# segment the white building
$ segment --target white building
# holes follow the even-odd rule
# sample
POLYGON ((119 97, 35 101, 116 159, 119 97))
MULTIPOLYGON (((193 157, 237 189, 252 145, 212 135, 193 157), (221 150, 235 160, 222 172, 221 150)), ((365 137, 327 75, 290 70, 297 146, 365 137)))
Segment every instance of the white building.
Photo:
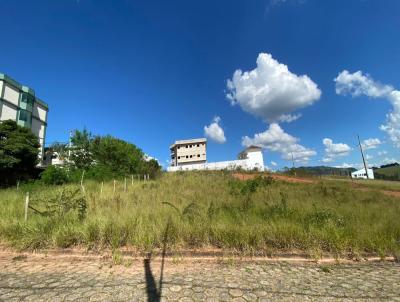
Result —
POLYGON ((178 140, 174 144, 170 146, 171 158, 171 166, 179 166, 197 164, 202 164, 206 163, 206 148, 207 140, 204 138, 199 138, 199 139, 178 140))
POLYGON ((67 159, 62 157, 59 153, 53 150, 49 149, 48 148, 45 152, 43 160, 43 166, 56 165, 60 166, 65 164, 69 161, 67 159))
POLYGON ((15 121, 19 125, 28 128, 39 138, 40 148, 39 158, 41 163, 43 161, 45 138, 47 123, 48 105, 35 96, 35 92, 30 88, 20 84, 6 75, 0 73, 0 121, 11 120, 15 121))
MULTIPOLYGON (((367 179, 367 176, 365 172, 365 168, 364 168, 357 171, 351 173, 351 177, 354 178, 358 178, 367 179)), ((368 173, 369 180, 370 179, 374 179, 374 173, 372 169, 367 169, 368 173)))
POLYGON ((168 172, 182 171, 201 170, 232 170, 241 169, 249 171, 251 170, 264 171, 264 163, 263 159, 262 148, 255 146, 250 146, 240 153, 237 160, 208 163, 206 162, 202 163, 188 164, 168 167, 168 172))

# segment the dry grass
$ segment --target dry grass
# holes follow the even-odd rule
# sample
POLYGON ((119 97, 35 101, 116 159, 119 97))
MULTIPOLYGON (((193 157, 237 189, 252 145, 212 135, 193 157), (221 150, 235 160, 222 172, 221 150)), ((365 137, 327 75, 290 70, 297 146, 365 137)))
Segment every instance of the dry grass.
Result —
POLYGON ((353 189, 350 182, 323 181, 312 184, 293 183, 252 180, 242 181, 234 179, 230 174, 222 172, 184 173, 166 174, 154 181, 128 183, 127 193, 121 180, 117 185, 117 192, 113 194, 113 183, 106 183, 100 196, 100 183, 90 182, 85 183, 87 211, 85 220, 79 219, 77 211, 70 211, 60 215, 45 217, 30 210, 28 221, 24 223, 24 191, 30 190, 34 203, 43 208, 51 196, 59 196, 63 187, 22 186, 19 191, 12 189, 0 191, 0 240, 21 249, 34 249, 82 245, 92 248, 106 247, 114 250, 124 246, 132 246, 144 252, 163 247, 164 233, 168 222, 168 245, 175 249, 211 247, 244 253, 268 254, 277 251, 301 251, 317 258, 323 253, 331 253, 339 257, 345 255, 361 256, 367 252, 383 256, 400 254, 400 200, 383 194, 377 191, 369 192, 353 189))

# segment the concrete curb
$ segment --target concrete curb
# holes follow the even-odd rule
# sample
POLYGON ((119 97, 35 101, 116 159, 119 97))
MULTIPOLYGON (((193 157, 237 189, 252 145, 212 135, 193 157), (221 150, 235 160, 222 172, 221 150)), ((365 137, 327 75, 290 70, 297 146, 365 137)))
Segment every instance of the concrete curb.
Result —
MULTIPOLYGON (((211 255, 207 253, 202 254, 198 253, 192 255, 176 253, 164 256, 164 260, 170 262, 223 262, 264 262, 303 263, 340 263, 342 264, 380 262, 385 261, 392 262, 396 260, 394 257, 386 257, 382 258, 373 255, 364 257, 360 259, 325 257, 318 259, 296 255, 290 255, 286 254, 282 256, 245 256, 224 254, 216 255, 218 254, 211 255)), ((105 261, 112 260, 112 251, 103 251, 98 253, 79 250, 46 250, 35 252, 19 252, 11 250, 4 250, 0 249, 0 259, 11 258, 16 260, 28 258, 47 259, 57 259, 67 261, 105 261)), ((147 254, 137 254, 121 251, 122 258, 134 260, 142 260, 150 256, 147 254)), ((163 257, 157 253, 151 256, 152 261, 161 261, 163 257)))

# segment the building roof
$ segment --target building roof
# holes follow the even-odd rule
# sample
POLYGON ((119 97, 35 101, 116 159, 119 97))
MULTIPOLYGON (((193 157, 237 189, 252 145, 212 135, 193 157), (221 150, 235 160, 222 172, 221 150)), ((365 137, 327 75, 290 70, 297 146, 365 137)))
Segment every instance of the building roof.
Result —
MULTIPOLYGON (((33 96, 35 96, 35 91, 32 89, 28 87, 21 84, 13 79, 7 75, 2 73, 0 73, 0 79, 8 84, 13 86, 23 91, 32 95, 33 96)), ((35 97, 36 102, 37 102, 48 110, 48 104, 39 99, 40 98, 35 97)))
MULTIPOLYGON (((360 169, 351 173, 351 174, 364 173, 365 173, 365 168, 361 168, 363 169, 360 169)), ((370 172, 374 170, 370 168, 369 168, 367 169, 369 173, 370 172)))
POLYGON ((191 139, 181 140, 174 141, 176 142, 169 147, 172 148, 179 145, 191 144, 191 143, 195 144, 196 143, 206 143, 207 141, 207 139, 205 138, 199 138, 195 139, 191 139))
POLYGON ((252 145, 248 147, 243 151, 245 152, 249 152, 262 151, 262 147, 254 145, 252 145))
POLYGON ((247 158, 247 154, 250 152, 257 152, 262 151, 262 148, 258 146, 252 145, 248 147, 239 153, 238 156, 239 159, 243 159, 247 158))

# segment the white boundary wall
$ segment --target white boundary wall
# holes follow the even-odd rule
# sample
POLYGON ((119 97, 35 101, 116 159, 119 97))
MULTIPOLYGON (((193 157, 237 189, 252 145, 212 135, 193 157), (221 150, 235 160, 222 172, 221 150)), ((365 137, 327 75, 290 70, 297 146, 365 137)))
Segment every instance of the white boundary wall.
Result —
POLYGON ((236 160, 230 161, 226 161, 209 163, 195 164, 190 164, 178 166, 171 166, 167 168, 167 172, 185 171, 200 170, 235 170, 240 168, 244 170, 253 170, 255 169, 259 171, 264 171, 264 167, 263 156, 261 151, 256 151, 254 152, 248 152, 247 159, 236 160))

